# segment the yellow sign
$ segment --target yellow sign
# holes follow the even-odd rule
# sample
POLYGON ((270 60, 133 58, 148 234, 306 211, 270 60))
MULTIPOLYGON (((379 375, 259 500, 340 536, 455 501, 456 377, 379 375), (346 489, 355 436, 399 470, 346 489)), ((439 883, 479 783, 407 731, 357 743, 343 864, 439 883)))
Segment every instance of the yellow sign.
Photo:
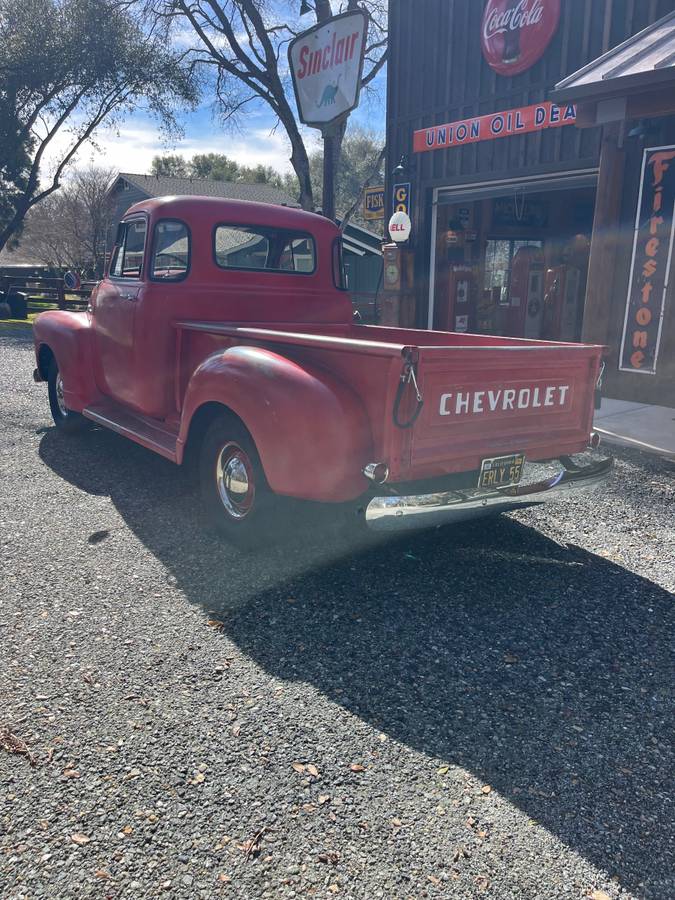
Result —
POLYGON ((382 220, 385 214, 384 201, 385 187, 377 187, 367 188, 365 192, 364 203, 364 217, 367 221, 382 220))

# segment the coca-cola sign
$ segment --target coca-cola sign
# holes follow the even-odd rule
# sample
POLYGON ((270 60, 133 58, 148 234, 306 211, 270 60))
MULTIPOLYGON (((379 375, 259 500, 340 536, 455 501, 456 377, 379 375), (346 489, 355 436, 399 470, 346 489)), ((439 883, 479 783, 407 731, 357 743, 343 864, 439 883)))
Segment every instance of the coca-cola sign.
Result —
POLYGON ((507 76, 516 75, 530 68, 543 54, 557 30, 560 17, 560 0, 487 0, 482 23, 481 41, 483 54, 489 65, 500 74, 507 76))

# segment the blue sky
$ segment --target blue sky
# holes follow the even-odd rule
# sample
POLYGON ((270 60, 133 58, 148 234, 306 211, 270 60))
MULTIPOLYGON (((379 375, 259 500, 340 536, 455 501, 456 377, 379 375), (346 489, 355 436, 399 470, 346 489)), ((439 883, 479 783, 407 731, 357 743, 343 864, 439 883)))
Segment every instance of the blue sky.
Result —
MULTIPOLYGON (((129 116, 115 129, 101 129, 97 135, 95 144, 83 148, 74 165, 94 164, 121 171, 144 173, 149 170, 153 155, 164 153, 179 153, 188 158, 196 153, 219 152, 247 165, 263 164, 272 166, 279 171, 290 171, 289 148, 281 125, 274 131, 275 120, 271 112, 262 101, 249 104, 237 130, 225 130, 214 115, 212 98, 206 93, 198 109, 182 116, 184 136, 169 139, 161 133, 158 123, 145 112, 139 111, 129 116)), ((370 93, 362 95, 360 107, 353 113, 350 121, 376 133, 384 133, 386 90, 386 73, 382 72, 374 82, 375 96, 370 93)), ((310 151, 319 145, 319 132, 313 129, 305 129, 306 143, 310 151)), ((63 134, 55 143, 52 153, 52 160, 57 158, 67 136, 63 134)), ((307 27, 312 23, 307 16, 307 27)))

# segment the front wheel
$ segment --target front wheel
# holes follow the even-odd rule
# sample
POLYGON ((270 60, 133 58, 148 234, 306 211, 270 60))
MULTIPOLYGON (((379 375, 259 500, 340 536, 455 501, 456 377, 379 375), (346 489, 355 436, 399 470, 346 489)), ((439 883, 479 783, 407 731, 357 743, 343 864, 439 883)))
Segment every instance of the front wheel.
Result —
POLYGON ((200 479, 202 500, 209 523, 218 531, 235 544, 248 549, 259 546, 272 536, 275 498, 267 483, 254 442, 242 424, 232 417, 223 414, 213 421, 206 432, 200 453, 200 479))
POLYGON ((55 425, 61 431, 68 434, 76 433, 83 430, 88 425, 87 421, 83 416, 68 409, 65 405, 63 380, 55 359, 52 359, 48 370, 48 391, 50 408, 55 425))

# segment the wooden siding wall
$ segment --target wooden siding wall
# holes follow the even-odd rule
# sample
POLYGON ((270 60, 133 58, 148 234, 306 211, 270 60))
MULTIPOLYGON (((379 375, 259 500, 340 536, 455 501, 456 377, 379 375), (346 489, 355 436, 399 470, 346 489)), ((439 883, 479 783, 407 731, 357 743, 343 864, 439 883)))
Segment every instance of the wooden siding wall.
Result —
POLYGON ((430 236, 431 190, 436 187, 598 166, 601 129, 579 129, 571 126, 418 154, 411 153, 414 130, 543 101, 557 82, 674 9, 675 0, 561 0, 561 17, 558 30, 542 58, 528 71, 509 79, 489 68, 482 55, 480 39, 484 0, 389 0, 390 15, 387 114, 387 216, 391 211, 390 172, 404 153, 408 158, 412 193, 413 239, 419 322, 423 323, 427 292, 430 236))

